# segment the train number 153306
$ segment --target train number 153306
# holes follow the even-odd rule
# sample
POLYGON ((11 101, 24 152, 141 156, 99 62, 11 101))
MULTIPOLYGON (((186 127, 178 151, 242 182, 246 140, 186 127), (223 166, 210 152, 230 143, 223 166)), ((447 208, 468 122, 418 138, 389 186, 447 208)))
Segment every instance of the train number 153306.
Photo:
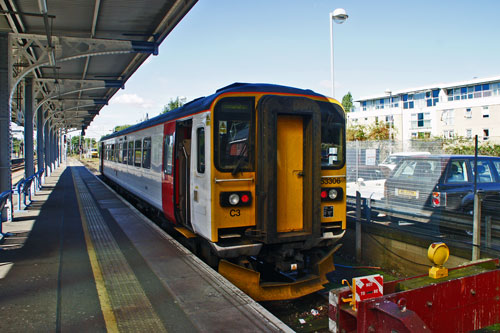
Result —
POLYGON ((337 184, 341 184, 341 178, 330 177, 328 178, 323 178, 321 179, 321 183, 322 185, 337 184))

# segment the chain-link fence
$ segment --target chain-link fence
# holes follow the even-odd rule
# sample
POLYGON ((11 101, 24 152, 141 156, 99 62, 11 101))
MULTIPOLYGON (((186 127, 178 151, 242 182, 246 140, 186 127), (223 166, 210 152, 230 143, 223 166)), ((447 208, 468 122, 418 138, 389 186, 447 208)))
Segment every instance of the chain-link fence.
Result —
POLYGON ((500 251, 500 137, 490 137, 478 141, 478 159, 474 159, 475 139, 389 141, 360 141, 348 142, 346 154, 348 209, 356 210, 355 193, 359 192, 366 220, 383 222, 394 226, 417 229, 426 234, 470 244, 478 244, 479 238, 473 239, 475 224, 480 226, 483 246, 500 251), (479 204, 475 206, 475 193, 479 204), (474 218, 481 223, 474 223, 474 218))

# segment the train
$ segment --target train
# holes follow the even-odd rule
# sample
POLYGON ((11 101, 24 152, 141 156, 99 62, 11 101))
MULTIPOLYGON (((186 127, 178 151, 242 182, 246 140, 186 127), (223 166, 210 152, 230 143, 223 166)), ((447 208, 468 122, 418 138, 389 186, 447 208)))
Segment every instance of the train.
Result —
POLYGON ((338 101, 309 90, 271 84, 235 83, 217 90, 210 96, 198 98, 176 109, 106 136, 100 140, 100 171, 104 177, 150 207, 170 226, 191 243, 201 257, 205 259, 231 282, 258 301, 294 299, 322 289, 327 280, 326 274, 334 269, 333 254, 338 248, 346 228, 346 152, 345 111, 338 101))

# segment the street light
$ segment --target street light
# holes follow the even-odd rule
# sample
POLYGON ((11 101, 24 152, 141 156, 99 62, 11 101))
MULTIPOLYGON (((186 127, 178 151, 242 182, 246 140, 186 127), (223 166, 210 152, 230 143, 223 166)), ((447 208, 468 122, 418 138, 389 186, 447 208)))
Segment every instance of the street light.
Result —
POLYGON ((393 129, 394 122, 394 118, 392 108, 392 92, 390 89, 386 89, 385 94, 389 96, 389 104, 388 106, 390 111, 390 115, 389 115, 391 122, 390 121, 389 134, 389 150, 390 154, 392 154, 393 134, 392 127, 393 129))
POLYGON ((334 61, 333 38, 333 22, 340 24, 344 23, 347 20, 348 16, 346 12, 343 8, 338 8, 333 11, 334 12, 329 13, 330 28, 330 32, 331 54, 331 70, 332 92, 332 97, 335 98, 334 75, 334 61))

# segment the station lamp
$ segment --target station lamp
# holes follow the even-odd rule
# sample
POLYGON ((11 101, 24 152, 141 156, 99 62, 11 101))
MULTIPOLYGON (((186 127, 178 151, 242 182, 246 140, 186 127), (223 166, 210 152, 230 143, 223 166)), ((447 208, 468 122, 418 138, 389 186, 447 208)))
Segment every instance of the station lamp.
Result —
POLYGON ((333 11, 333 12, 329 13, 330 23, 330 32, 331 54, 331 71, 332 97, 335 98, 334 75, 334 61, 333 40, 333 22, 340 24, 344 23, 347 20, 348 16, 344 8, 338 8, 333 11))

